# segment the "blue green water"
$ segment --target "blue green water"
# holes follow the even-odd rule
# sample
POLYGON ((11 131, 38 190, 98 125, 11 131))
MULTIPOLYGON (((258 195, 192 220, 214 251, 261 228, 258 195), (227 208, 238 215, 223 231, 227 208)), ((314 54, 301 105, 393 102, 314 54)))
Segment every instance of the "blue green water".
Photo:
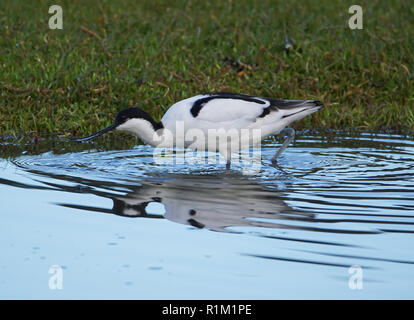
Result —
POLYGON ((270 166, 270 159, 279 146, 270 141, 263 146, 261 171, 251 175, 243 175, 239 165, 227 172, 224 165, 205 164, 160 165, 154 162, 152 147, 141 145, 127 149, 102 150, 91 144, 79 151, 52 148, 45 150, 8 155, 3 144, 0 162, 0 243, 2 255, 0 262, 0 298, 59 299, 261 299, 322 298, 333 299, 414 298, 414 174, 414 141, 397 135, 362 135, 356 136, 336 135, 328 139, 317 135, 302 135, 281 157, 277 168, 270 166), (50 281, 55 275, 53 266, 60 268, 59 286, 50 286, 50 281), (363 272, 356 281, 353 276, 351 265, 363 272), (352 285, 354 280, 363 287, 359 289, 352 285))

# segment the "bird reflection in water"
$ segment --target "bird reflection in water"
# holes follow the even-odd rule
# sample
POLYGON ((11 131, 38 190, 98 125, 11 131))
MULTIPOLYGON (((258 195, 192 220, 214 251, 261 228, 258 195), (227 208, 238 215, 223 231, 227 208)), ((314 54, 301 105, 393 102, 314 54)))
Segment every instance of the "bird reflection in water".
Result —
POLYGON ((302 229, 299 225, 284 224, 282 220, 312 221, 314 217, 312 213, 297 211, 288 206, 276 190, 267 189, 258 184, 243 178, 230 177, 214 175, 176 175, 140 181, 134 186, 124 185, 132 191, 122 196, 116 196, 112 193, 107 193, 89 188, 85 191, 112 199, 114 208, 109 209, 70 204, 59 204, 63 206, 84 210, 110 213, 126 217, 166 218, 171 221, 192 226, 198 228, 204 228, 215 231, 228 232, 236 232, 228 228, 234 227, 247 226, 302 229), (155 202, 163 204, 165 213, 157 214, 147 212, 148 204, 155 202))

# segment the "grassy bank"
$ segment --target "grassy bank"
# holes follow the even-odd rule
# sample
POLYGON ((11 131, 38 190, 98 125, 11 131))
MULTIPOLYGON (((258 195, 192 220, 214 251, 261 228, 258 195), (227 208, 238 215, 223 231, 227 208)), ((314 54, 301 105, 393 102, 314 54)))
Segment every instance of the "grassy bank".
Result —
POLYGON ((354 2, 312 0, 278 1, 171 1, 34 1, 1 1, 0 9, 0 135, 16 135, 24 133, 79 135, 89 133, 110 123, 118 110, 137 104, 159 119, 168 107, 178 100, 200 93, 212 91, 229 91, 292 99, 320 99, 327 107, 296 124, 295 128, 372 129, 414 130, 414 3, 409 1, 358 1, 364 10, 364 30, 352 30, 348 28, 349 8, 354 2), (50 30, 48 9, 54 3, 63 7, 63 30, 50 30), (288 36, 296 43, 297 48, 288 53, 283 50, 283 39, 288 36))

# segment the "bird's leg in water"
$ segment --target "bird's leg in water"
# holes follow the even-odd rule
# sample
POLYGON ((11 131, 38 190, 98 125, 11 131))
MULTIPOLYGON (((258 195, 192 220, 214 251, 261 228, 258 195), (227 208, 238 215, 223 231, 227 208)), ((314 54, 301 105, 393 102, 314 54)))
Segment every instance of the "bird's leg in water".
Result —
POLYGON ((277 163, 277 159, 283 152, 292 141, 295 137, 295 130, 292 128, 285 128, 279 133, 288 136, 282 145, 273 157, 272 160, 273 163, 277 163))
POLYGON ((232 153, 231 146, 231 137, 227 137, 226 146, 226 170, 230 170, 231 168, 231 157, 232 153))

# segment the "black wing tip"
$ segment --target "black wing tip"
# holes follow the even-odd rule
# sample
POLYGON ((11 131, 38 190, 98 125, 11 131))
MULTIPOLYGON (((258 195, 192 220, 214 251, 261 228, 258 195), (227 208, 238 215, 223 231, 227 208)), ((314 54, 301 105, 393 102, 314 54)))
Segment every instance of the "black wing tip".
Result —
POLYGON ((321 101, 317 100, 314 100, 310 102, 313 103, 315 107, 323 108, 321 107, 323 107, 323 103, 321 101))

